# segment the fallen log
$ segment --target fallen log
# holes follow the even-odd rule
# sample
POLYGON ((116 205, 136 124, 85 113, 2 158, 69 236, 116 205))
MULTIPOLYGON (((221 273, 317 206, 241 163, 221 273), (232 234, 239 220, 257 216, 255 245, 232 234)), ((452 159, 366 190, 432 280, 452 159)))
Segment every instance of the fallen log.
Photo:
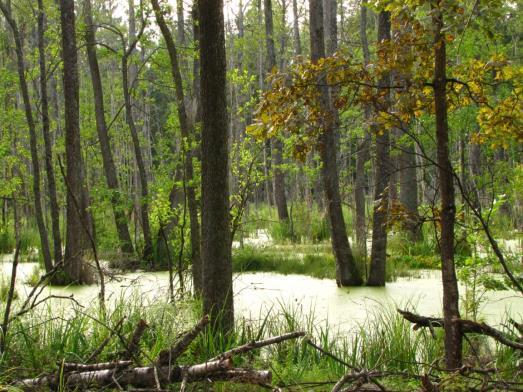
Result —
POLYGON ((270 384, 272 381, 272 375, 271 371, 265 370, 260 370, 244 369, 236 368, 213 374, 212 377, 212 381, 225 381, 238 383, 251 384, 257 384, 261 385, 270 384))
POLYGON ((293 332, 258 341, 253 341, 220 354, 204 363, 190 366, 182 366, 173 364, 205 327, 210 319, 205 315, 193 328, 187 332, 170 348, 161 352, 157 360, 152 366, 142 367, 131 367, 134 361, 127 359, 130 355, 135 357, 138 352, 139 341, 147 325, 146 321, 140 320, 131 338, 125 346, 124 359, 117 361, 93 364, 69 363, 59 364, 59 368, 56 373, 14 382, 14 386, 26 391, 40 390, 44 388, 56 389, 59 387, 67 389, 99 389, 111 387, 121 389, 130 387, 134 390, 154 390, 158 391, 172 383, 181 382, 181 391, 185 391, 188 383, 205 380, 210 382, 219 381, 248 384, 269 385, 272 379, 271 371, 264 370, 256 370, 241 368, 233 368, 232 357, 256 349, 304 336, 305 332, 293 332))
POLYGON ((236 347, 228 351, 224 352, 213 358, 210 360, 214 360, 230 358, 235 355, 243 354, 252 350, 275 344, 280 343, 284 341, 294 339, 305 336, 305 332, 292 332, 288 333, 278 336, 258 341, 253 341, 238 347, 236 347))
MULTIPOLYGON (((181 382, 186 375, 189 381, 197 381, 211 376, 215 373, 232 369, 232 360, 226 358, 225 360, 211 361, 187 367, 180 366, 144 367, 129 368, 120 370, 115 368, 109 369, 74 372, 62 375, 64 384, 68 387, 73 388, 84 387, 82 388, 91 387, 101 388, 113 386, 125 387, 126 386, 132 386, 138 388, 157 387, 157 377, 160 384, 164 385, 177 382, 181 382)), ((15 383, 15 386, 29 391, 30 390, 40 389, 43 387, 56 388, 62 380, 60 374, 54 374, 36 378, 23 380, 15 383)))
POLYGON ((70 363, 64 363, 61 366, 64 372, 72 372, 76 371, 76 372, 80 371, 81 372, 92 371, 109 369, 122 368, 128 367, 133 364, 131 360, 119 360, 121 361, 116 361, 101 363, 90 364, 70 363))
MULTIPOLYGON (((474 333, 492 337, 497 341, 509 347, 520 350, 523 350, 523 342, 513 341, 500 331, 484 323, 480 323, 469 320, 461 319, 457 320, 461 325, 462 333, 474 333)), ((405 310, 397 309, 398 312, 408 321, 414 324, 414 329, 416 330, 423 327, 429 327, 431 330, 435 327, 439 327, 444 328, 444 322, 442 318, 438 318, 421 316, 405 310)))

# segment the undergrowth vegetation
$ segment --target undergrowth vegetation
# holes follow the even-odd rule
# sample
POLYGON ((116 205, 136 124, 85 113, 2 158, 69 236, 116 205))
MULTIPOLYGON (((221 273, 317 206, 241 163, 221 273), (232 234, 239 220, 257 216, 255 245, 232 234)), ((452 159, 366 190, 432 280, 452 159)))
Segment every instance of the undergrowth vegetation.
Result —
MULTIPOLYGON (((107 315, 103 315, 96 303, 86 308, 73 304, 48 303, 41 308, 14 320, 11 324, 7 342, 8 351, 0 358, 0 383, 6 384, 19 379, 56 371, 61 362, 85 362, 109 336, 110 341, 95 360, 100 361, 117 360, 125 348, 122 342, 131 335, 139 320, 145 320, 148 326, 140 342, 139 361, 146 366, 152 364, 162 349, 168 348, 187 327, 196 321, 200 304, 192 300, 179 300, 173 305, 160 300, 147 302, 137 292, 129 297, 121 297, 114 302, 107 315)), ((393 309, 384 307, 369 316, 367 321, 348 333, 341 333, 315 317, 314 313, 280 305, 254 320, 238 319, 235 332, 228 335, 214 335, 208 329, 197 338, 179 360, 182 365, 200 363, 235 346, 292 331, 306 331, 307 338, 354 368, 380 370, 398 374, 387 379, 384 384, 399 387, 418 386, 420 380, 414 376, 437 370, 443 355, 442 333, 438 330, 433 338, 428 330, 413 331, 410 325, 393 309)), ((236 366, 264 368, 273 370, 273 385, 295 386, 289 390, 304 391, 313 386, 331 385, 348 370, 343 364, 317 351, 303 339, 257 350, 237 361, 236 366)), ((474 352, 481 352, 482 364, 496 367, 503 376, 508 378, 516 372, 516 354, 510 350, 488 343, 483 339, 474 339, 474 352)), ((472 366, 476 363, 473 352, 468 346, 464 354, 472 366)), ((229 385, 215 386, 217 391, 237 390, 229 385)))

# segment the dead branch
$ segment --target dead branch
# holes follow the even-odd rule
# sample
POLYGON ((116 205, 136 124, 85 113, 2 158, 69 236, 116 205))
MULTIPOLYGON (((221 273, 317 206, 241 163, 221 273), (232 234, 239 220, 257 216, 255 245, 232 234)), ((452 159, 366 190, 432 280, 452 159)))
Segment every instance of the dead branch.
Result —
POLYGON ((212 376, 212 380, 217 381, 226 381, 238 383, 252 384, 256 384, 260 385, 265 384, 270 384, 272 381, 272 375, 271 371, 264 370, 260 370, 244 369, 234 368, 236 369, 227 370, 223 372, 217 373, 212 376))
POLYGON ((294 339, 305 336, 305 332, 292 332, 284 334, 279 336, 273 337, 263 340, 257 341, 253 341, 241 346, 236 347, 217 356, 210 360, 214 360, 233 357, 231 356, 242 354, 250 351, 256 349, 270 345, 280 343, 287 340, 294 339))
POLYGON ((175 362, 178 358, 187 348, 192 342, 201 332, 209 322, 209 316, 205 315, 193 328, 184 334, 178 342, 169 349, 161 351, 159 355, 158 362, 161 365, 165 365, 170 364, 175 362))
POLYGON ((83 372, 101 370, 109 369, 124 368, 130 366, 133 362, 129 360, 121 360, 119 361, 108 362, 102 363, 91 364, 69 363, 64 363, 62 366, 64 372, 74 372, 72 371, 83 372))
POLYGON ((337 362, 353 370, 358 370, 358 369, 331 353, 325 350, 319 346, 317 345, 309 339, 306 339, 305 342, 306 343, 318 351, 323 355, 327 356, 331 358, 337 362))
POLYGON ((352 371, 344 375, 334 386, 330 392, 342 392, 351 390, 366 391, 386 391, 385 387, 374 379, 387 376, 392 374, 385 372, 369 371, 365 369, 357 372, 352 371), (349 388, 342 388, 349 382, 354 382, 357 384, 349 388))
MULTIPOLYGON (((497 341, 509 347, 520 350, 523 350, 523 343, 517 342, 510 339, 503 333, 485 323, 480 323, 469 320, 460 319, 458 320, 461 325, 462 331, 464 333, 474 333, 489 336, 493 338, 497 341)), ((428 328, 439 327, 444 328, 443 319, 439 318, 421 316, 404 310, 397 309, 398 312, 408 321, 415 324, 414 329, 418 329, 422 327, 430 327, 428 328)))
POLYGON ((102 342, 97 348, 88 358, 85 362, 90 363, 88 362, 93 362, 102 352, 103 350, 112 339, 113 338, 115 334, 119 334, 125 318, 123 317, 118 321, 113 329, 114 333, 111 330, 111 332, 102 342))
POLYGON ((131 359, 137 355, 139 351, 139 343, 142 336, 148 326, 145 320, 140 319, 136 326, 134 331, 129 341, 126 352, 125 351, 124 358, 126 360, 131 359))

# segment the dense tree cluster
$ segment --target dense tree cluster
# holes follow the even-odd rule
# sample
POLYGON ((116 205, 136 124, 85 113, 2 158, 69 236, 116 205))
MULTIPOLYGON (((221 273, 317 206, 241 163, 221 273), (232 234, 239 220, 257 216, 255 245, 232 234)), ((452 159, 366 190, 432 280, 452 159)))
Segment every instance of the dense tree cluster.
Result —
POLYGON ((521 39, 521 2, 436 0, 432 1, 266 0, 211 1, 107 0, 0 0, 0 185, 1 211, 0 236, 19 240, 22 232, 37 223, 40 253, 47 271, 60 267, 54 283, 91 283, 100 267, 99 256, 127 261, 132 268, 165 269, 179 273, 182 290, 185 277, 191 275, 193 292, 203 298, 203 307, 218 329, 233 329, 231 242, 240 235, 247 211, 263 204, 276 207, 279 223, 293 231, 292 207, 299 202, 318 209, 328 223, 338 286, 385 285, 388 231, 403 231, 413 243, 422 239, 422 225, 432 225, 438 239, 443 281, 446 364, 450 369, 461 366, 461 333, 455 250, 463 232, 483 232, 513 286, 521 291, 521 282, 511 271, 492 233, 494 225, 523 229, 523 170, 520 147, 523 142, 521 39), (355 217, 349 225, 343 207, 348 205, 355 217))

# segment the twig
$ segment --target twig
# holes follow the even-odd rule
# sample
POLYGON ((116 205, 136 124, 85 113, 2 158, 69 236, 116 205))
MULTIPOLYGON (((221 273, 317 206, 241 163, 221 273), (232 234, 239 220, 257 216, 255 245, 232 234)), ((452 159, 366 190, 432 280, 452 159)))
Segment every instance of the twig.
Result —
POLYGON ((346 362, 333 354, 329 352, 328 352, 319 346, 317 345, 309 339, 305 339, 305 342, 312 347, 318 351, 322 354, 329 357, 333 359, 337 362, 351 369, 356 370, 360 370, 346 362))

